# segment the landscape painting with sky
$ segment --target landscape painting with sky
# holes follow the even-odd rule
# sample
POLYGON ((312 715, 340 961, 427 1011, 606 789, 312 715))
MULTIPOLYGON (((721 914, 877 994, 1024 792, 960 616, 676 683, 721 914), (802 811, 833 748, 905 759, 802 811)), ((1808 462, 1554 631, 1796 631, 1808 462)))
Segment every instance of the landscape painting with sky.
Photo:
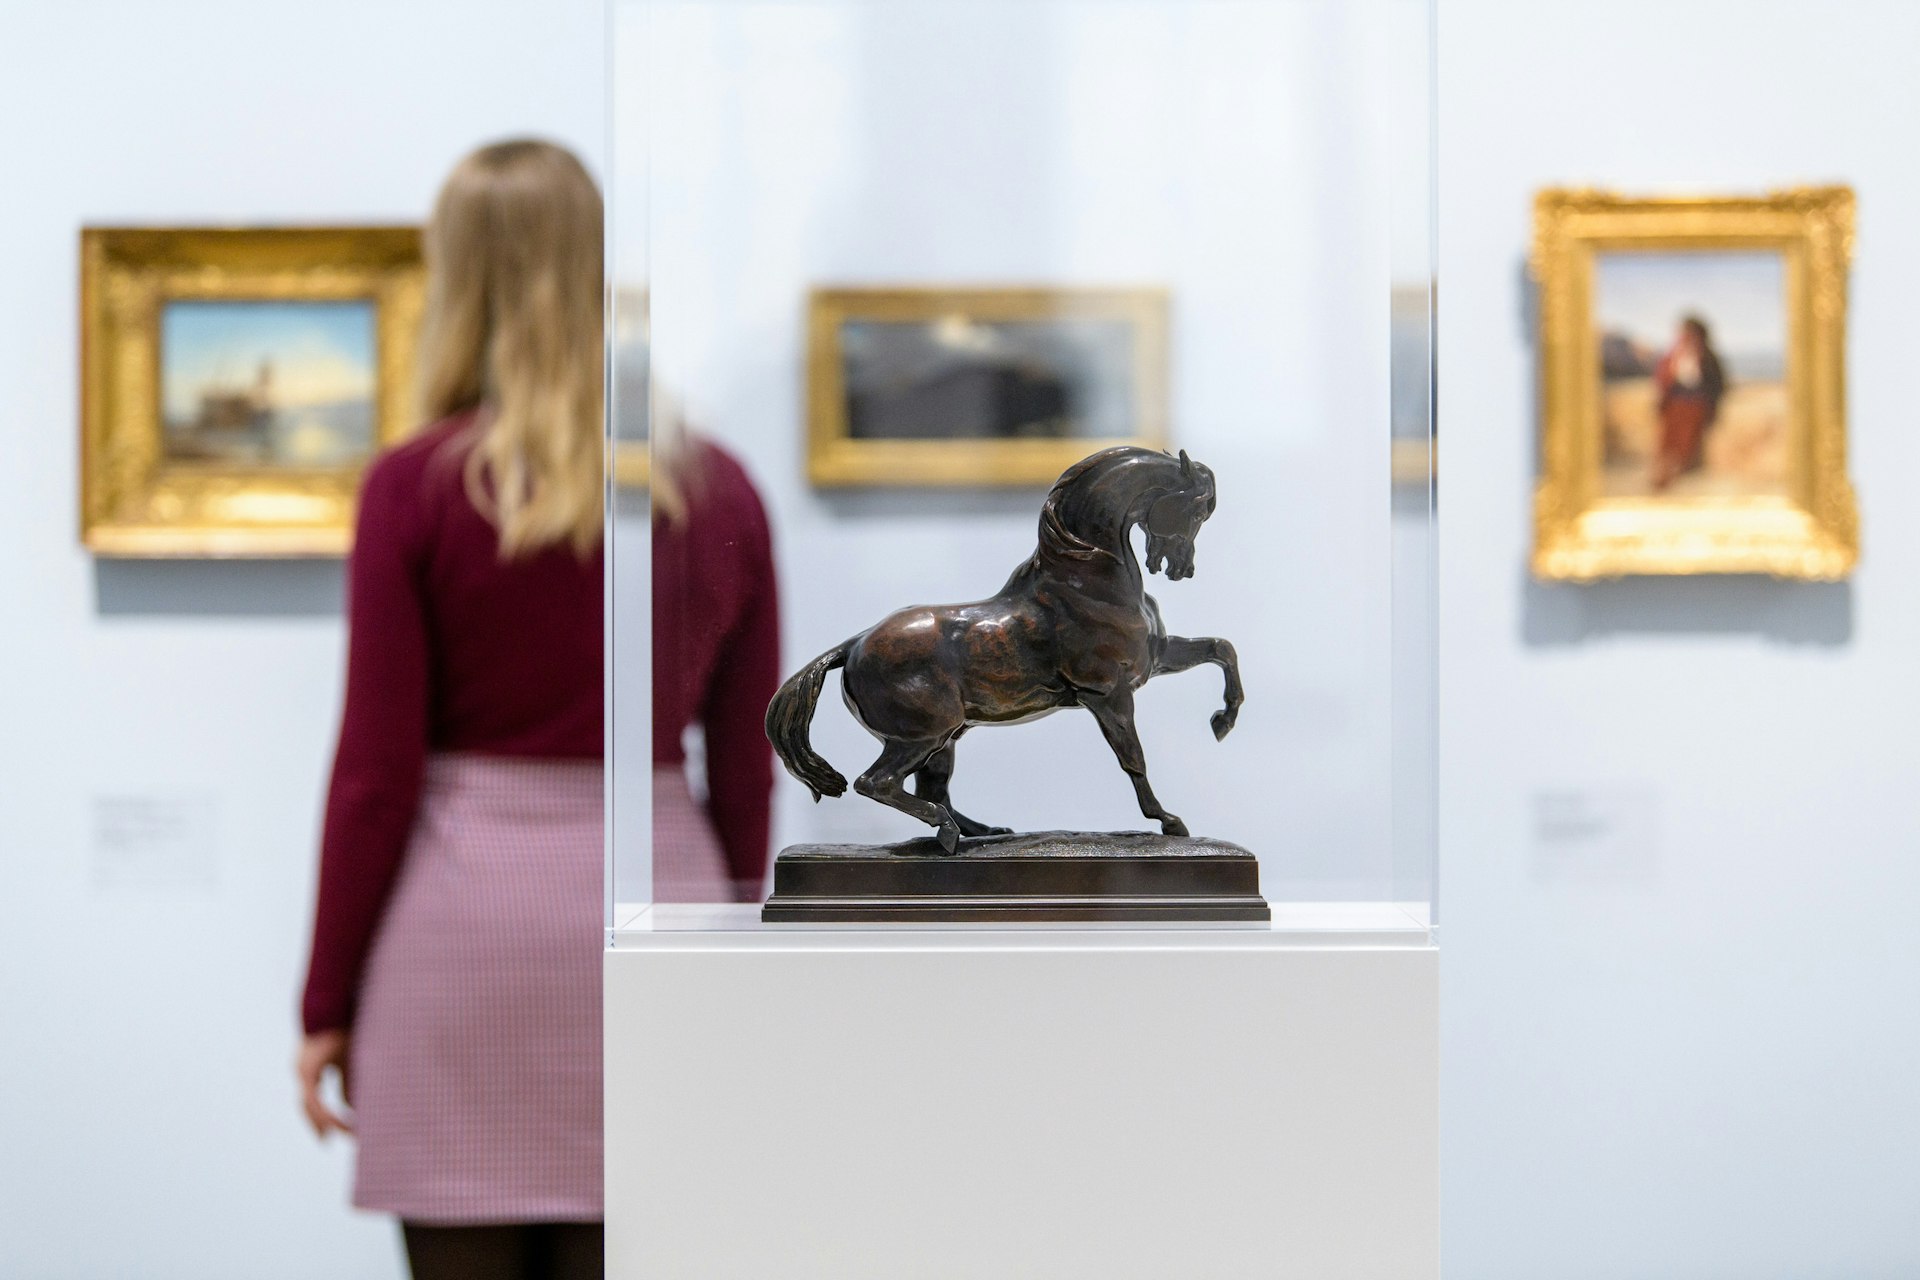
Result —
POLYGON ((161 406, 168 461, 287 468, 331 468, 364 462, 374 449, 377 381, 377 309, 372 301, 173 301, 164 305, 161 327, 161 406))

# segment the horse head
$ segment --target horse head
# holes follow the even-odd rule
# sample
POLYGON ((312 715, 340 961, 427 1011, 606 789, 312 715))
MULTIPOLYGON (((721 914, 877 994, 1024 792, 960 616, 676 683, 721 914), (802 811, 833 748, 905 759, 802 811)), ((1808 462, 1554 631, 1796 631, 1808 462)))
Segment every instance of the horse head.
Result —
POLYGON ((1049 495, 1040 520, 1042 554, 1071 558, 1103 557, 1130 558, 1129 530, 1137 524, 1145 531, 1147 569, 1176 580, 1192 576, 1197 532, 1216 507, 1213 473, 1181 452, 1177 459, 1161 451, 1120 445, 1090 456, 1066 470, 1049 495))
POLYGON ((1146 536, 1146 568, 1154 573, 1164 572, 1170 580, 1182 580, 1194 574, 1195 542, 1200 528, 1216 508, 1216 494, 1213 474, 1205 466, 1194 463, 1182 449, 1178 460, 1177 487, 1152 497, 1140 522, 1146 536))

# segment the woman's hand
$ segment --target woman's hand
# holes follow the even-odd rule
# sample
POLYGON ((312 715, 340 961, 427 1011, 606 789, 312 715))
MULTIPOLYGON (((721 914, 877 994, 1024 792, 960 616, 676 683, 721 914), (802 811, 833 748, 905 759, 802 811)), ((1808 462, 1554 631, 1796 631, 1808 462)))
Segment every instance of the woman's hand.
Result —
POLYGON ((329 1108, 321 1097, 321 1086, 329 1067, 340 1075, 342 1096, 351 1105, 348 1065, 351 1037, 345 1029, 332 1029, 308 1034, 302 1042, 296 1060, 296 1071, 302 1089, 302 1106, 308 1122, 317 1136, 323 1139, 335 1130, 345 1133, 353 1132, 352 1123, 347 1117, 329 1108))

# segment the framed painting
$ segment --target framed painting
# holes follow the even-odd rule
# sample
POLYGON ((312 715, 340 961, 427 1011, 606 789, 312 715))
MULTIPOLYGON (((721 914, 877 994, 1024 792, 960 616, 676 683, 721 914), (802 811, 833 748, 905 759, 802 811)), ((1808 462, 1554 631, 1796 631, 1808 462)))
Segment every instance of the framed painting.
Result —
POLYGON ((1533 267, 1539 290, 1542 438, 1532 570, 1541 578, 1577 581, 1636 574, 1763 574, 1826 581, 1847 575, 1860 549, 1855 500, 1847 475, 1844 352, 1854 197, 1845 187, 1792 189, 1755 198, 1628 198, 1594 191, 1548 190, 1536 197, 1533 267))
POLYGON ((811 294, 808 331, 808 476, 818 486, 1022 486, 1051 484, 1066 467, 1100 448, 1126 443, 1161 448, 1167 437, 1168 304, 1163 289, 949 287, 945 288, 820 288, 811 294))
POLYGON ((610 443, 608 476, 615 488, 644 490, 650 486, 650 375, 649 294, 643 287, 615 286, 611 291, 610 319, 610 395, 607 425, 610 443))
POLYGON ((273 229, 91 228, 82 231, 82 540, 96 554, 115 557, 220 557, 337 556, 348 550, 359 477, 373 451, 412 430, 412 369, 424 287, 418 230, 410 226, 273 229))

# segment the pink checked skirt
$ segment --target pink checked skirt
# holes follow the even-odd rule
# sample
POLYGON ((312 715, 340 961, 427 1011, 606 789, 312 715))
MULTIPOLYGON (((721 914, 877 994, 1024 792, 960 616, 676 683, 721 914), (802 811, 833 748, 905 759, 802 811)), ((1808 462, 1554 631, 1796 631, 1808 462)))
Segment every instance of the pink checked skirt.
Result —
POLYGON ((603 936, 603 775, 600 763, 448 755, 431 759, 413 836, 364 975, 352 1045, 351 1097, 359 1140, 354 1204, 429 1225, 601 1220, 602 1216, 601 971, 603 936))
POLYGON ((692 796, 683 767, 660 766, 654 770, 652 796, 653 898, 661 903, 728 903, 736 900, 736 891, 725 857, 705 808, 692 796))

